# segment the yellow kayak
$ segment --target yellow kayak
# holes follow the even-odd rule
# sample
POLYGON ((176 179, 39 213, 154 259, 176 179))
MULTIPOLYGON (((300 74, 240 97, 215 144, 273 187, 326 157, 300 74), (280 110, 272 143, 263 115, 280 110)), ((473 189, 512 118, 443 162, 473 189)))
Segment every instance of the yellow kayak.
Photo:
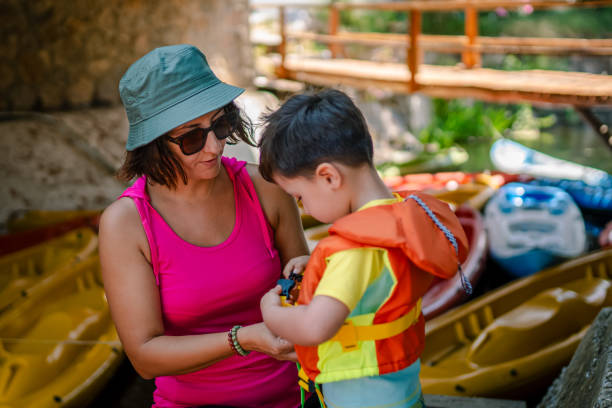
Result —
POLYGON ((421 357, 422 368, 420 377, 424 393, 450 395, 523 398, 543 385, 547 385, 570 360, 580 341, 600 309, 612 305, 612 249, 593 253, 513 282, 431 320, 426 325, 425 349, 421 357))
POLYGON ((439 190, 430 191, 429 193, 435 197, 450 204, 456 208, 462 205, 468 205, 476 210, 480 210, 492 196, 495 192, 495 189, 489 186, 481 184, 471 183, 459 185, 453 188, 446 188, 439 190))
POLYGON ((92 256, 72 268, 60 270, 38 285, 30 296, 0 316, 0 408, 19 408, 84 407, 92 400, 110 378, 123 358, 122 348, 112 322, 101 282, 99 260, 98 256, 92 256))
POLYGON ((6 255, 0 258, 0 313, 4 312, 15 300, 29 296, 28 290, 34 285, 62 268, 70 268, 90 255, 97 249, 97 236, 90 228, 82 228, 68 233, 62 236, 26 249, 6 255))
POLYGON ((328 236, 329 235, 328 230, 331 224, 322 224, 305 229, 304 233, 309 250, 312 252, 320 240, 328 236))

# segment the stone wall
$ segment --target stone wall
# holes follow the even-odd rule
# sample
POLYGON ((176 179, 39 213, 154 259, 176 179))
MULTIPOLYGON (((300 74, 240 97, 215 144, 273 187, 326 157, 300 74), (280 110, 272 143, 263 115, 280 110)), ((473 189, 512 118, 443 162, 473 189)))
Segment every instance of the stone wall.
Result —
POLYGON ((248 39, 248 0, 7 0, 0 2, 0 104, 0 110, 54 110, 104 104, 117 104, 119 100, 117 86, 120 78, 130 64, 153 48, 164 45, 182 43, 193 43, 206 54, 213 69, 221 79, 240 86, 249 86, 253 75, 251 51, 248 39))

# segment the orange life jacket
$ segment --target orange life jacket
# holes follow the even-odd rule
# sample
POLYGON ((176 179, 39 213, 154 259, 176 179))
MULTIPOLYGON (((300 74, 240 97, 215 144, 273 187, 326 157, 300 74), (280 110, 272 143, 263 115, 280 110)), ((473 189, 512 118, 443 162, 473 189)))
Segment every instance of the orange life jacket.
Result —
POLYGON ((456 216, 446 204, 426 194, 415 192, 414 195, 423 202, 456 239, 457 251, 443 232, 425 212, 422 206, 413 200, 371 207, 350 214, 336 221, 329 229, 330 236, 321 240, 313 252, 304 273, 298 303, 304 305, 310 302, 326 268, 327 258, 339 251, 356 248, 381 248, 385 250, 385 266, 393 276, 394 283, 386 300, 374 313, 349 317, 345 324, 333 338, 317 346, 294 346, 303 369, 311 380, 320 383, 384 374, 401 370, 412 364, 420 355, 424 346, 424 319, 420 310, 420 299, 430 285, 434 275, 444 278, 450 278, 456 273, 458 264, 467 257, 467 238, 456 216))

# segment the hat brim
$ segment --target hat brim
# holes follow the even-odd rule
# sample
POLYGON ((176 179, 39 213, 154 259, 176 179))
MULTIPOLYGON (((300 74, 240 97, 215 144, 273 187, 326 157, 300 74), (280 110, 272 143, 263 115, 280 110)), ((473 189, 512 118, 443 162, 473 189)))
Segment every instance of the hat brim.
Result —
POLYGON ((130 127, 126 150, 131 151, 137 148, 145 145, 171 130, 183 124, 226 105, 235 99, 246 90, 242 88, 237 87, 221 82, 219 82, 164 110, 153 116, 130 127))

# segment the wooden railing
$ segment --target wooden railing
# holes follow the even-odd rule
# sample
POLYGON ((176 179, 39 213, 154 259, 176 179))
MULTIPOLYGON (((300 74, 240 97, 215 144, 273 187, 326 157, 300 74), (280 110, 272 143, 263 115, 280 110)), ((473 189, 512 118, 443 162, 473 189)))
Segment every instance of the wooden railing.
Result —
POLYGON ((514 8, 529 5, 536 9, 567 7, 591 8, 596 7, 612 6, 612 0, 575 1, 539 0, 526 1, 518 0, 414 0, 409 1, 382 3, 336 3, 315 5, 311 4, 297 4, 261 3, 251 6, 257 8, 275 7, 279 9, 279 29, 280 42, 277 47, 281 57, 279 73, 283 77, 288 41, 308 39, 327 44, 333 59, 343 54, 343 44, 383 45, 406 48, 406 61, 410 74, 410 89, 414 91, 418 90, 417 76, 424 51, 461 54, 462 63, 467 68, 480 67, 481 57, 485 53, 510 54, 568 55, 572 54, 606 56, 612 55, 612 39, 547 38, 525 37, 492 37, 480 36, 478 32, 478 11, 493 10, 499 7, 514 8), (407 34, 348 32, 340 30, 340 13, 344 10, 356 9, 399 11, 409 13, 407 34), (286 31, 285 14, 288 7, 295 8, 328 8, 328 34, 302 33, 290 33, 286 31), (463 9, 465 17, 464 35, 451 36, 447 35, 421 35, 422 12, 441 11, 455 11, 463 9))

